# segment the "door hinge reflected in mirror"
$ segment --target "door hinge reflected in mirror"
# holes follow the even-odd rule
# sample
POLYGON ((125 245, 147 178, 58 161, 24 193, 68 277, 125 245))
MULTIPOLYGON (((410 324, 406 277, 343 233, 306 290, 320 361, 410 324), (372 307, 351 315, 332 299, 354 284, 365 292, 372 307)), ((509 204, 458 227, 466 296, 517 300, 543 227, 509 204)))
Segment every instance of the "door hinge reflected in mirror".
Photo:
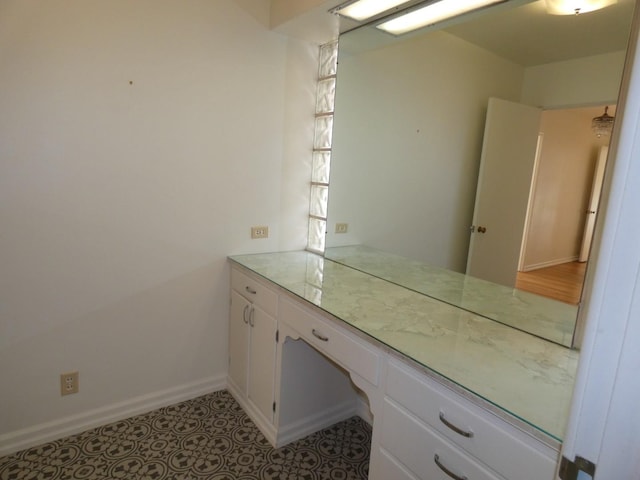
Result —
POLYGON ((563 480, 588 480, 594 478, 596 465, 588 460, 576 455, 574 462, 569 461, 564 455, 561 460, 558 476, 563 480))

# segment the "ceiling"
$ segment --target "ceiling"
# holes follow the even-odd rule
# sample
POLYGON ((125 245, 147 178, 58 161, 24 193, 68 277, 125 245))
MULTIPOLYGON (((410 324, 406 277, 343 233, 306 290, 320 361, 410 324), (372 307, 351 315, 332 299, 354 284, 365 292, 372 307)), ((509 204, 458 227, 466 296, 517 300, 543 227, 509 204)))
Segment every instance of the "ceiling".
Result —
MULTIPOLYGON (((514 2, 517 6, 506 4, 485 10, 482 15, 473 15, 470 21, 455 21, 442 28, 446 31, 525 67, 617 51, 626 50, 635 0, 619 0, 616 4, 595 12, 567 16, 551 15, 546 12, 544 0, 529 2, 514 2)), ((377 39, 378 46, 416 35, 411 34, 391 40, 389 35, 371 28, 369 34, 359 37, 368 38, 386 36, 386 40, 377 39)), ((344 23, 350 27, 354 24, 344 23)))
POLYGON ((551 15, 546 12, 545 3, 541 0, 514 8, 501 10, 497 13, 480 17, 471 22, 464 23, 448 28, 448 32, 524 66, 530 66, 622 50, 626 50, 635 0, 621 0, 616 4, 598 11, 577 15, 551 15))

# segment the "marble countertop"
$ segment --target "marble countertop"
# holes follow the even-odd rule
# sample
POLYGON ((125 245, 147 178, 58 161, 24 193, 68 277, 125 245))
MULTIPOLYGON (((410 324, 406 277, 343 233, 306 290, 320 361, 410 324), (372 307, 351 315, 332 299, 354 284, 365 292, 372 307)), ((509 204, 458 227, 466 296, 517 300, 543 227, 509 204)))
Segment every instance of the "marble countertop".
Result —
POLYGON ((481 315, 565 346, 571 346, 578 311, 577 306, 562 302, 445 269, 436 267, 361 245, 327 248, 324 257, 357 269, 474 313, 481 315))
POLYGON ((464 310, 388 281, 305 251, 231 256, 230 260, 250 270, 321 309, 377 344, 386 346, 389 351, 447 379, 465 391, 474 394, 503 413, 520 420, 539 433, 561 442, 568 415, 578 358, 578 352, 464 310))

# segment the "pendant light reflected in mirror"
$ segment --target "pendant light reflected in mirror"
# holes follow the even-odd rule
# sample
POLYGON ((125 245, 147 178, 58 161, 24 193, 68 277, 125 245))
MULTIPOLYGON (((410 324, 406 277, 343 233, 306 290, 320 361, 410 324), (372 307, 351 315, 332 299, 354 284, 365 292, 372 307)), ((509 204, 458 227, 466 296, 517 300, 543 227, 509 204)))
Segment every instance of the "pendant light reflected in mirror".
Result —
POLYGON ((592 119, 592 129, 597 137, 608 136, 610 135, 613 127, 615 117, 608 115, 608 111, 609 107, 607 105, 603 114, 592 119))

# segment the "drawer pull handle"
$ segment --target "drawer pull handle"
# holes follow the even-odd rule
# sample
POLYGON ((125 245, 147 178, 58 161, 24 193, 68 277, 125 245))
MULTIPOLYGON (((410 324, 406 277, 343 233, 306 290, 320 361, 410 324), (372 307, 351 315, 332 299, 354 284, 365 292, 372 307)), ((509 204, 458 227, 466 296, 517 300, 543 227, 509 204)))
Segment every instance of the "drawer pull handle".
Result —
POLYGON ((312 332, 313 335, 320 340, 324 342, 328 342, 329 338, 325 336, 320 333, 315 329, 313 329, 312 332))
POLYGON ((439 468, 447 475, 455 480, 468 480, 467 476, 460 476, 454 473, 442 464, 439 459, 439 455, 435 453, 434 457, 434 461, 439 468))
POLYGON ((250 305, 245 305, 244 309, 243 310, 243 320, 245 324, 248 324, 249 322, 247 316, 247 311, 250 307, 250 305))
POLYGON ((449 428, 460 435, 468 438, 472 438, 475 434, 471 431, 465 431, 454 425, 446 419, 444 413, 440 411, 439 417, 440 421, 449 428))
POLYGON ((249 293, 254 295, 258 292, 257 291, 253 289, 248 286, 245 286, 245 290, 249 293))

